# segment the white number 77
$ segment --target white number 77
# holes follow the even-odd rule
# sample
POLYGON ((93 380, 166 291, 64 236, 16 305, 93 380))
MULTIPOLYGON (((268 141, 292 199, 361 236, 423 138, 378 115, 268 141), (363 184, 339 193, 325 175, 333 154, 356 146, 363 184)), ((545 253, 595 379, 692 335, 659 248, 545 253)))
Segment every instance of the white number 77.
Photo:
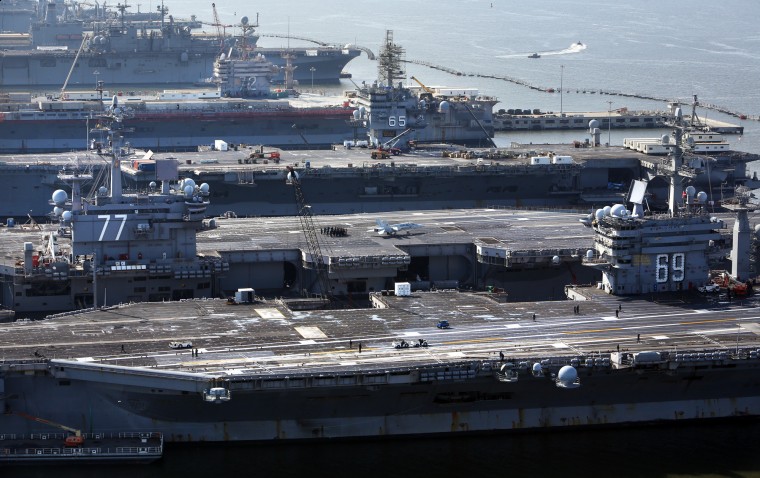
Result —
MULTIPOLYGON (((117 214, 113 216, 117 219, 121 219, 121 223, 115 239, 115 240, 119 240, 124 228, 126 222, 127 216, 126 214, 117 214)), ((105 222, 98 240, 103 241, 107 228, 111 218, 111 215, 99 215, 98 217, 101 219, 105 219, 105 222)))

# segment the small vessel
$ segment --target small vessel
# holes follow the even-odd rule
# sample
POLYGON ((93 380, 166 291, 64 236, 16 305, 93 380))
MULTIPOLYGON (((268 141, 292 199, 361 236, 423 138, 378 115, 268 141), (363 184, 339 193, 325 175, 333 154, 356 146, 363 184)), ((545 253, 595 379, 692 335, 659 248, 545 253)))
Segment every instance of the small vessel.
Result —
POLYGON ((86 464, 123 463, 146 464, 161 459, 163 452, 163 435, 159 432, 135 432, 91 433, 81 434, 82 443, 78 445, 71 445, 72 434, 65 437, 65 433, 46 432, 42 433, 0 435, 0 464, 14 465, 29 464, 86 464))
POLYGON ((540 56, 539 54, 534 52, 534 53, 528 56, 528 58, 536 59, 541 57, 540 56))

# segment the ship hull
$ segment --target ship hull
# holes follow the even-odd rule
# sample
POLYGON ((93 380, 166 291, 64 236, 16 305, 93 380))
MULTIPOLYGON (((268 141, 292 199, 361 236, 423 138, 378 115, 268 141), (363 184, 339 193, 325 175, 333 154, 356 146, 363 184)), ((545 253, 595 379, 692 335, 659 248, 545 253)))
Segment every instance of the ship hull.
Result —
MULTIPOLYGON (((310 115, 295 109, 291 114, 286 111, 275 114, 230 115, 218 114, 209 115, 185 113, 174 115, 138 115, 125 121, 125 126, 134 130, 129 139, 131 146, 158 151, 196 151, 199 145, 209 145, 222 138, 232 144, 262 144, 283 149, 325 147, 344 141, 352 132, 345 123, 352 112, 346 108, 310 115)), ((32 120, 5 120, 3 130, 0 134, 0 153, 35 153, 68 151, 86 149, 88 141, 88 127, 94 126, 95 121, 87 119, 87 113, 74 113, 79 119, 38 121, 32 120)))
MULTIPOLYGON (((457 377, 445 376, 442 368, 436 380, 415 372, 368 375, 339 374, 269 380, 254 377, 231 384, 231 401, 215 404, 202 401, 199 393, 186 390, 186 378, 146 376, 136 369, 72 370, 80 366, 60 367, 61 372, 28 374, 4 373, 5 407, 85 429, 95 425, 98 429, 157 430, 170 442, 262 441, 389 437, 424 434, 429 435, 623 425, 627 424, 760 416, 760 364, 746 361, 738 366, 682 366, 674 370, 636 369, 579 369, 581 386, 572 390, 558 387, 547 377, 524 374, 515 382, 500 382, 495 375, 472 371, 457 377)), ((0 418, 3 430, 8 433, 32 433, 38 426, 7 414, 0 418)))
MULTIPOLYGON (((198 53, 188 53, 183 51, 153 52, 123 52, 112 55, 97 53, 82 53, 77 62, 78 68, 71 69, 77 51, 66 50, 46 53, 37 52, 11 51, 0 52, 0 87, 43 86, 60 87, 71 71, 68 87, 95 87, 96 81, 103 81, 106 85, 137 86, 176 85, 192 85, 206 80, 212 76, 214 62, 217 58, 217 50, 198 53)), ((360 49, 299 49, 293 51, 294 78, 306 86, 312 82, 338 81, 341 73, 350 60, 360 55, 360 49)), ((284 50, 271 48, 260 50, 275 65, 284 67, 285 61, 281 56, 284 50)), ((281 82, 285 79, 282 73, 273 77, 273 82, 281 82)))
MULTIPOLYGON (((304 189, 316 214, 339 214, 401 210, 439 209, 501 205, 507 206, 564 204, 579 200, 580 191, 573 188, 573 178, 563 170, 555 172, 542 169, 533 174, 467 174, 442 171, 438 173, 381 176, 377 170, 368 175, 361 171, 327 174, 323 171, 305 172, 304 189)), ((199 183, 205 182, 210 185, 211 202, 207 209, 208 216, 219 216, 230 210, 241 216, 273 216, 294 214, 296 209, 291 190, 282 186, 283 178, 265 171, 250 170, 216 174, 189 175, 199 183)), ((66 187, 56 176, 59 168, 53 165, 30 164, 2 168, 6 188, 0 189, 0 218, 16 218, 26 221, 26 216, 43 217, 51 212, 49 199, 54 191, 66 187)), ((606 185, 606 175, 602 180, 606 185)))

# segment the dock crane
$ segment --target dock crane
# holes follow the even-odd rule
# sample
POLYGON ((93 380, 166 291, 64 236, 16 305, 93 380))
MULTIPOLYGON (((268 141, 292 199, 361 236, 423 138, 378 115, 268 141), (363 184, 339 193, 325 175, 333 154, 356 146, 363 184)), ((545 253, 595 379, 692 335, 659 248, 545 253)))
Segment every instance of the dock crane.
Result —
POLYGON ((220 52, 224 50, 225 33, 224 29, 233 25, 223 25, 220 21, 217 11, 215 3, 212 3, 213 22, 210 26, 215 26, 217 30, 217 34, 220 44, 220 52))
POLYGON ((61 89, 60 98, 62 99, 66 99, 66 88, 76 66, 78 59, 80 55, 83 50, 86 43, 89 38, 89 34, 85 34, 83 39, 73 61, 70 69, 63 85, 61 89))
POLYGON ((306 240, 309 253, 314 263, 317 276, 321 289, 321 294, 327 306, 332 300, 327 267, 324 260, 319 243, 313 221, 313 216, 311 210, 311 206, 306 203, 301 186, 299 176, 292 166, 287 166, 287 179, 286 184, 294 187, 295 198, 298 209, 298 215, 306 240))
POLYGON ((18 411, 14 411, 13 414, 20 416, 29 420, 48 425, 73 433, 67 436, 64 441, 64 446, 69 447, 81 447, 84 443, 84 438, 80 430, 57 423, 52 421, 37 417, 18 411))

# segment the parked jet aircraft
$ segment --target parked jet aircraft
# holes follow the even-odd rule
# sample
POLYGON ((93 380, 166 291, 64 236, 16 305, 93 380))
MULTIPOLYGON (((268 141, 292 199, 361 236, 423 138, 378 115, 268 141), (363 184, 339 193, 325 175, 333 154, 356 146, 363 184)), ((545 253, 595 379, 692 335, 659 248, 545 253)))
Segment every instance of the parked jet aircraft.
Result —
POLYGON ((410 229, 422 228, 422 225, 415 223, 409 223, 411 222, 404 223, 390 224, 385 221, 381 219, 377 219, 376 222, 377 225, 374 229, 374 231, 381 235, 396 235, 399 231, 403 230, 407 230, 408 235, 410 229))

